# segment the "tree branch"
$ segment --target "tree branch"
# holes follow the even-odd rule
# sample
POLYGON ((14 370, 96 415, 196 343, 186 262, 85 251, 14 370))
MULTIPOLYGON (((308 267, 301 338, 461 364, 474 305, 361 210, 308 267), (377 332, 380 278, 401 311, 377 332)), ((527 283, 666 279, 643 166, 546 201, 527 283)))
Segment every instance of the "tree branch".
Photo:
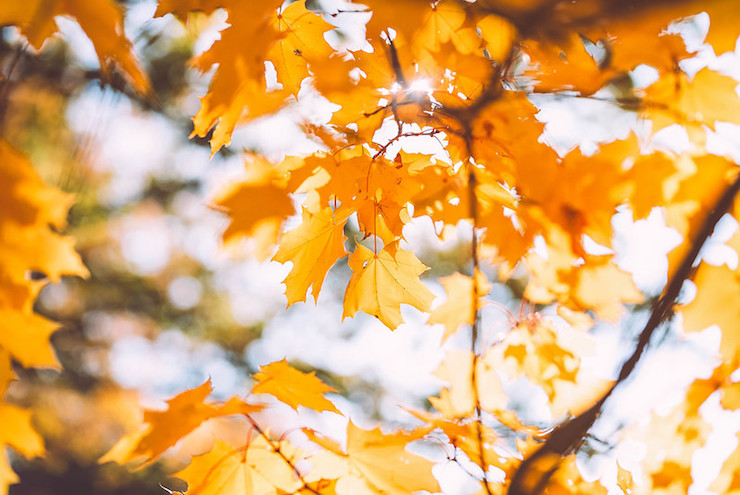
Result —
POLYGON ((536 495, 544 489, 552 475, 557 471, 561 459, 575 451, 582 442, 585 436, 600 414, 604 404, 619 384, 630 376, 648 344, 655 330, 672 314, 672 310, 685 280, 689 279, 693 265, 701 249, 721 218, 731 206, 734 199, 740 189, 740 174, 724 192, 707 216, 691 242, 690 248, 662 294, 653 305, 650 317, 639 337, 635 349, 630 357, 625 361, 615 382, 593 406, 570 421, 555 429, 544 444, 533 454, 522 462, 512 478, 507 494, 512 495, 536 495))

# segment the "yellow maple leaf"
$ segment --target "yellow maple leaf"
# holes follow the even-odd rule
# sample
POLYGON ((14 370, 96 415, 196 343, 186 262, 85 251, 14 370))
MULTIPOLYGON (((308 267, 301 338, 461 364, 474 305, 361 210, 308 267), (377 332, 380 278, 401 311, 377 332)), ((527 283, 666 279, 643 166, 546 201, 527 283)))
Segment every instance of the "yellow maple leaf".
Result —
POLYGON ((588 263, 578 269, 573 280, 571 297, 581 308, 593 309, 599 317, 615 322, 623 312, 623 303, 639 303, 643 301, 643 295, 635 285, 632 275, 622 270, 608 257, 593 263, 588 263))
POLYGON ((305 300, 309 286, 316 302, 326 274, 339 258, 343 257, 346 253, 344 246, 345 237, 343 231, 348 215, 333 211, 327 207, 316 213, 312 213, 307 209, 303 209, 302 224, 282 235, 278 250, 273 259, 281 263, 292 262, 293 266, 285 281, 288 305, 305 300))
POLYGON ((505 17, 493 14, 490 14, 478 19, 476 25, 480 31, 484 44, 486 50, 492 59, 500 63, 509 55, 513 43, 517 35, 516 29, 512 23, 505 17))
POLYGON ((318 411, 329 411, 340 414, 333 404, 322 395, 328 392, 337 392, 335 389, 323 383, 320 379, 316 377, 314 372, 304 373, 292 367, 284 359, 261 367, 259 371, 252 377, 257 381, 251 392, 255 394, 270 394, 282 402, 296 409, 301 406, 318 411))
POLYGON ((740 12, 740 5, 736 2, 732 0, 714 0, 711 2, 704 2, 700 0, 695 0, 692 5, 697 13, 701 11, 707 12, 710 17, 710 26, 705 42, 711 45, 717 55, 719 55, 725 52, 735 50, 738 34, 737 24, 733 21, 740 12))
POLYGON ((396 329, 403 321, 400 311, 400 304, 409 304, 422 311, 428 311, 434 297, 430 290, 419 280, 419 275, 427 269, 412 252, 402 250, 398 248, 398 241, 388 245, 377 254, 359 244, 349 258, 349 265, 353 273, 345 294, 343 317, 352 317, 359 311, 375 316, 389 328, 396 329))
POLYGON ((448 383, 447 387, 441 389, 439 397, 429 397, 430 402, 441 414, 443 418, 448 419, 469 417, 475 409, 477 397, 478 405, 491 412, 506 408, 508 398, 504 392, 497 371, 497 365, 487 358, 474 358, 471 351, 454 350, 448 352, 445 359, 433 374, 448 383), (476 376, 475 383, 478 392, 473 388, 473 365, 474 361, 476 366, 476 376))
POLYGON ((602 391, 605 384, 603 380, 594 379, 579 372, 581 356, 589 351, 590 341, 587 335, 557 328, 551 320, 537 316, 531 316, 507 333, 505 339, 486 354, 484 360, 491 369, 506 373, 509 377, 513 378, 524 375, 533 383, 542 387, 550 400, 550 407, 553 413, 559 416, 567 410, 581 409, 596 392, 589 397, 577 397, 583 393, 590 395, 585 389, 602 391), (563 385, 585 385, 577 394, 563 385), (559 403, 563 389, 567 391, 562 397, 565 403, 559 403))
MULTIPOLYGON (((252 494, 257 495, 271 495, 279 493, 295 493, 302 485, 296 476, 292 468, 273 448, 263 437, 256 437, 245 447, 236 449, 224 442, 217 439, 211 451, 205 454, 193 457, 189 466, 174 475, 188 483, 188 495, 252 494)), ((285 442, 281 442, 281 452, 283 447, 285 442)))
MULTIPOLYGON (((59 365, 49 340, 52 333, 57 330, 58 324, 33 313, 30 301, 27 307, 20 309, 13 309, 0 306, 0 347, 10 352, 12 356, 25 366, 32 367, 50 367, 55 368, 59 365)), ((0 285, 0 290, 5 290, 5 286, 0 285)))
MULTIPOLYGON (((30 457, 41 455, 44 451, 43 441, 33 428, 31 422, 32 412, 14 405, 0 402, 0 424, 4 425, 0 432, 0 446, 4 451, 6 446, 10 446, 25 456, 30 457)), ((7 350, 0 348, 0 398, 4 396, 10 382, 16 378, 12 368, 10 354, 7 350)), ((0 456, 0 494, 6 495, 8 485, 18 482, 18 477, 13 471, 3 452, 0 456)))
POLYGON ((283 89, 292 94, 297 95, 303 80, 309 76, 309 65, 315 60, 321 60, 329 57, 333 51, 324 38, 324 33, 333 28, 316 13, 306 9, 305 2, 301 0, 290 4, 278 13, 274 22, 275 29, 280 35, 279 39, 268 53, 267 56, 274 66, 277 73, 278 82, 283 85, 283 89))
POLYGON ((439 51, 444 44, 450 42, 455 48, 457 52, 464 54, 476 52, 482 53, 481 49, 482 39, 471 25, 466 25, 467 13, 464 4, 444 0, 439 2, 425 6, 421 3, 419 11, 428 10, 419 30, 414 34, 412 50, 418 53, 423 49, 433 53, 439 51))
POLYGON ((25 156, 0 139, 0 331, 0 346, 9 352, 25 366, 58 366, 48 340, 57 325, 33 313, 33 301, 47 281, 58 282, 62 275, 75 275, 86 276, 87 272, 74 248, 74 240, 51 230, 50 225, 59 231, 65 227, 67 213, 73 197, 44 183, 25 156), (41 281, 30 280, 28 274, 31 270, 43 273, 49 279, 41 281))
POLYGON ((656 131, 675 122, 692 125, 706 125, 713 129, 716 121, 740 124, 740 100, 736 91, 738 81, 708 68, 703 68, 689 81, 684 73, 677 74, 672 78, 662 78, 644 90, 645 96, 643 115, 652 120, 656 131))
POLYGON ((706 263, 701 263, 693 279, 698 288, 695 298, 681 309, 683 317, 684 329, 687 332, 701 331, 712 325, 718 325, 722 332, 720 352, 724 359, 732 362, 740 357, 740 335, 738 331, 738 318, 740 314, 740 277, 726 266, 713 266, 706 263))
POLYGON ((413 432, 397 432, 385 435, 379 428, 369 431, 358 428, 350 420, 347 427, 346 453, 334 442, 306 431, 310 439, 326 449, 309 458, 315 469, 307 476, 307 480, 338 478, 335 487, 337 495, 374 495, 380 493, 392 495, 405 495, 421 490, 437 493, 440 489, 438 483, 431 473, 432 462, 405 449, 407 444, 418 439, 429 430, 423 429, 413 432))
POLYGON ((615 77, 615 72, 610 67, 600 65, 586 49, 585 41, 574 33, 561 47, 549 40, 543 41, 527 40, 522 45, 523 51, 530 56, 533 67, 527 71, 528 75, 534 79, 535 90, 539 92, 554 92, 562 90, 573 90, 585 95, 591 95, 603 87, 611 78, 615 77))
POLYGON ((272 25, 281 1, 273 0, 260 2, 229 2, 226 6, 230 26, 221 32, 221 39, 214 42, 210 49, 195 59, 192 63, 203 72, 218 64, 207 93, 201 100, 201 107, 193 119, 194 128, 191 137, 196 135, 203 137, 215 126, 210 142, 212 154, 231 142, 232 133, 236 126, 248 117, 253 118, 276 111, 285 103, 288 93, 282 90, 267 91, 264 69, 268 52, 281 36, 272 25))
MULTIPOLYGON (((3 426, 0 436, 0 447, 11 446, 26 457, 38 456, 44 453, 43 440, 33 428, 31 422, 32 412, 14 405, 0 402, 0 422, 3 426)), ((0 493, 6 494, 7 486, 18 481, 18 477, 13 471, 3 454, 0 458, 0 493)))
POLYGON ((630 202, 634 215, 635 220, 646 218, 652 209, 665 204, 670 195, 667 191, 667 180, 677 172, 674 158, 660 152, 638 157, 628 173, 631 188, 630 197, 630 202))
MULTIPOLYGON (((475 319, 476 310, 484 305, 486 301, 480 300, 474 305, 473 298, 473 278, 457 273, 441 278, 440 281, 448 296, 446 301, 431 312, 427 324, 442 324, 446 327, 442 338, 442 342, 456 332, 461 325, 465 324, 472 325, 475 319)), ((491 286, 484 274, 477 270, 475 282, 477 286, 476 292, 480 299, 490 292, 491 286)))
POLYGON ((74 249, 72 239, 58 234, 49 229, 49 224, 59 231, 65 227, 67 214, 73 200, 72 196, 44 183, 27 158, 7 143, 0 139, 0 207, 0 221, 2 225, 0 232, 0 248, 5 250, 2 257, 3 273, 16 283, 26 283, 28 270, 37 270, 43 272, 53 282, 58 282, 61 275, 71 275, 88 276, 87 272, 74 249))
POLYGON ((247 164, 248 179, 231 186, 215 200, 215 205, 229 213, 231 221, 223 235, 225 242, 246 237, 256 240, 256 254, 262 259, 267 258, 276 241, 283 222, 294 213, 294 206, 284 182, 274 166, 263 159, 255 159, 247 164))

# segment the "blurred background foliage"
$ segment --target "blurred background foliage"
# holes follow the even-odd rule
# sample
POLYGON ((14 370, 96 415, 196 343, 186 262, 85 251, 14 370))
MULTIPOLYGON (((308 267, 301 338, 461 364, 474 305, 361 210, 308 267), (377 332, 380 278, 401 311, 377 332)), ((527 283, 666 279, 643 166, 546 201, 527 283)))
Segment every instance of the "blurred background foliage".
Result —
MULTIPOLYGON (((218 242, 227 219, 207 206, 218 186, 238 177, 243 168, 239 155, 226 149, 210 159, 206 139, 187 140, 192 128, 190 118, 198 108, 198 95, 204 94, 209 78, 187 67, 192 54, 204 50, 224 25, 218 11, 212 18, 194 15, 186 26, 169 16, 151 21, 156 4, 150 1, 125 1, 128 34, 151 80, 156 100, 137 97, 116 76, 104 82, 88 39, 71 20, 59 19, 62 34, 47 42, 39 53, 32 51, 12 26, 0 30, 0 61, 5 89, 2 111, 6 139, 27 154, 47 182, 75 194, 78 200, 70 213, 69 230, 90 273, 89 279, 67 278, 59 285, 45 288, 35 310, 61 325, 52 340, 63 370, 17 369, 20 379, 13 384, 8 399, 34 410, 34 424, 45 439, 48 454, 42 459, 13 458, 22 483, 10 487, 11 495, 66 493, 162 494, 159 484, 174 467, 166 462, 131 473, 111 463, 99 465, 96 460, 126 431, 137 428, 141 404, 152 406, 184 389, 200 384, 209 375, 213 380, 217 397, 245 393, 248 376, 260 365, 285 353, 295 366, 314 369, 346 399, 344 406, 367 418, 401 421, 396 404, 400 397, 412 406, 425 407, 430 388, 419 388, 419 381, 405 372, 426 376, 436 365, 440 331, 423 328, 405 341, 409 347, 431 355, 420 371, 391 368, 397 387, 381 372, 367 371, 377 354, 357 347, 367 340, 361 333, 369 326, 387 336, 369 316, 340 323, 341 285, 331 280, 348 278, 346 263, 333 269, 320 310, 311 303, 294 305, 287 312, 280 282, 287 271, 276 263, 264 265, 237 249, 225 254, 218 242), (326 334, 325 341, 314 340, 317 351, 305 353, 305 363, 274 345, 299 332, 294 348, 317 336, 296 322, 307 320, 326 334), (278 337, 259 343, 270 328, 278 337)), ((467 239, 461 238, 421 253, 431 279, 465 269, 469 261, 467 239)), ((261 121, 237 136, 231 150, 288 154, 287 139, 265 150, 259 127, 275 125, 261 121)), ((516 277, 494 289, 492 299, 514 302, 520 287, 516 277)), ((380 340, 378 353, 390 352, 380 340)))

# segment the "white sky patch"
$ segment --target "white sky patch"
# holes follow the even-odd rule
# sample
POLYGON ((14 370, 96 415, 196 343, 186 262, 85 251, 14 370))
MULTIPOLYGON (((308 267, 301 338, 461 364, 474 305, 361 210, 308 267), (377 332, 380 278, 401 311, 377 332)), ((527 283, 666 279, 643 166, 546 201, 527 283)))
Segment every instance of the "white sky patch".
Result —
POLYGON ((168 284, 167 291, 168 297, 174 306, 180 309, 189 309, 195 306, 200 302, 203 292, 203 287, 199 280, 193 277, 187 276, 182 276, 173 280, 168 284))
POLYGON ((254 259, 242 259, 224 263, 214 276, 214 287, 227 293, 230 303, 232 315, 239 324, 246 326, 254 325, 264 321, 268 321, 284 310, 286 303, 282 282, 291 267, 276 262, 262 263, 254 259))
MULTIPOLYGON (((284 358, 301 361, 315 367, 326 369, 344 376, 360 378, 381 385, 388 393, 392 404, 410 404, 415 397, 418 401, 438 391, 440 382, 431 375, 442 359, 443 352, 439 345, 442 331, 442 326, 428 327, 422 324, 426 317, 417 311, 403 309, 403 317, 408 322, 392 332, 372 317, 359 313, 354 318, 338 323, 342 310, 340 300, 321 300, 318 307, 311 303, 301 303, 295 304, 268 322, 260 340, 254 342, 247 350, 250 362, 260 365, 284 358)), ((390 419, 400 420, 404 417, 403 410, 392 407, 386 411, 390 414, 395 411, 398 416, 390 419)))
POLYGON ((181 142, 179 133, 164 116, 141 112, 135 109, 129 101, 115 94, 110 90, 103 90, 91 84, 80 96, 72 101, 68 107, 67 116, 71 126, 76 132, 84 136, 91 136, 96 142, 98 153, 91 162, 96 169, 112 174, 108 185, 99 190, 99 198, 102 204, 116 206, 127 203, 136 197, 153 177, 167 176, 172 160, 172 152, 181 142))
POLYGON ((707 240, 700 253, 701 259, 712 265, 719 266, 725 264, 733 270, 737 268, 738 264, 738 254, 736 250, 724 244, 738 231, 738 222, 729 214, 725 214, 716 225, 713 233, 707 240))
MULTIPOLYGON (((546 124, 542 139, 549 144, 562 156, 575 147, 580 147, 585 155, 593 154, 597 150, 600 144, 626 137, 632 129, 639 127, 637 115, 631 112, 627 112, 608 102, 578 97, 543 95, 529 95, 530 100, 541 110, 535 117, 546 124)), ((612 96, 607 93, 602 96, 607 99, 612 96)))
POLYGON ((133 271, 141 275, 152 275, 158 273, 168 265, 172 249, 172 241, 166 217, 162 216, 154 217, 129 217, 121 228, 116 234, 120 236, 119 241, 122 253, 126 261, 130 263, 133 271))
POLYGON ((654 293, 660 290, 666 283, 668 266, 667 253, 680 244, 682 237, 676 230, 665 226, 662 210, 656 208, 652 210, 649 216, 644 220, 633 221, 631 211, 625 210, 617 213, 612 219, 612 224, 616 233, 613 243, 617 256, 617 262, 619 267, 633 274, 635 283, 640 290, 649 293, 654 293))
POLYGON ((676 124, 672 124, 654 133, 650 138, 650 142, 653 147, 658 150, 663 150, 673 152, 680 154, 691 150, 694 146, 691 142, 685 127, 676 124))
POLYGON ((740 163, 740 125, 722 122, 715 123, 715 131, 711 131, 710 129, 706 129, 707 135, 707 140, 706 147, 709 152, 716 155, 729 157, 737 163, 740 163))
POLYGON ((117 339, 113 344, 110 354, 110 370, 113 378, 125 387, 137 388, 150 400, 163 397, 169 397, 187 388, 198 386, 210 377, 214 387, 214 397, 223 399, 232 395, 244 393, 245 376, 229 363, 223 350, 215 344, 207 342, 193 341, 178 330, 168 330, 163 332, 153 341, 142 337, 130 337, 117 339))
POLYGON ((60 36, 66 40, 73 55, 82 66, 90 68, 99 68, 99 60, 92 41, 88 38, 84 31, 75 20, 62 16, 58 16, 54 18, 59 30, 60 36))
POLYGON ((231 26, 228 22, 228 13, 223 9, 217 9, 212 15, 208 17, 208 22, 204 25, 194 46, 193 51, 194 56, 199 56, 210 48, 214 42, 221 39, 221 31, 231 26))

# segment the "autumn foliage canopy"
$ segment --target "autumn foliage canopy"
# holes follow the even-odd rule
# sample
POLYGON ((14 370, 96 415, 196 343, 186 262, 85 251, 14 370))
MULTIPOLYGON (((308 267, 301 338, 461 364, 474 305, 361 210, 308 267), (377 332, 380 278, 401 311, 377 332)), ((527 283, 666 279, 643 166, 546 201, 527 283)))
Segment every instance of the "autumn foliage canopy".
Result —
MULTIPOLYGON (((296 409, 342 414, 327 395, 337 390, 282 360, 261 367, 249 389, 227 401, 210 400, 210 381, 169 399, 167 410, 144 410, 140 429, 123 437, 102 459, 135 467, 152 462, 205 422, 239 416, 248 426, 248 436, 215 438, 212 448, 173 476, 186 481, 188 495, 243 494, 403 494, 442 491, 427 451, 441 452, 478 482, 478 494, 686 493, 692 483, 692 455, 706 444, 711 427, 698 409, 712 396, 728 411, 740 407, 736 369, 740 368, 740 275, 736 268, 701 261, 700 251, 724 214, 739 218, 735 196, 740 186, 737 163, 709 144, 719 123, 740 124, 738 81, 707 64, 707 45, 718 55, 735 51, 740 4, 733 0, 366 0, 359 2, 208 0, 160 0, 154 17, 173 16, 185 24, 193 13, 225 12, 228 25, 212 45, 189 64, 212 78, 193 119, 192 138, 207 138, 213 155, 228 148, 238 127, 317 99, 329 110, 326 118, 309 115, 297 122, 319 151, 276 161, 244 151, 245 177, 207 200, 230 218, 222 240, 266 261, 270 259, 291 266, 284 283, 287 306, 318 298, 329 269, 346 261, 351 272, 336 321, 367 313, 394 331, 414 312, 444 330, 441 344, 464 333, 467 349, 449 348, 435 375, 444 383, 425 410, 409 410, 417 427, 408 430, 362 429, 348 417, 345 438, 336 438, 308 427, 278 436, 271 434, 269 409, 279 402, 296 409), (575 460, 613 393, 632 375, 657 330, 671 325, 684 335, 717 325, 722 333, 710 377, 697 377, 670 415, 653 418, 663 432, 645 435, 623 424, 622 439, 638 436, 648 446, 637 470, 615 466, 612 482, 585 475, 575 460), (684 240, 668 254, 667 284, 658 294, 643 294, 618 262, 614 215, 628 210, 636 222, 656 211, 684 240), (634 116, 633 131, 588 149, 562 145, 548 131, 561 125, 557 117, 545 120, 540 107, 548 101, 575 105, 595 101, 634 116), (648 308, 623 363, 609 381, 580 369, 590 347, 590 329, 604 321, 615 324, 637 304, 648 308), (459 235, 468 243, 467 271, 431 280, 415 246, 404 236, 410 225, 425 224, 440 240, 459 235), (481 310, 498 306, 490 283, 514 278, 523 282, 519 314, 500 307, 508 328, 488 339, 481 310), (506 390, 522 378, 546 395, 550 424, 530 424, 519 417, 506 390), (687 30, 709 18, 704 44, 687 42, 687 30), (680 136, 681 147, 653 137, 669 129, 680 136), (692 300, 680 291, 690 279, 697 289, 692 300), (435 300, 432 283, 440 283, 446 295, 435 300)), ((4 395, 18 368, 57 366, 49 338, 57 325, 32 311, 41 287, 66 275, 87 276, 71 238, 62 234, 74 197, 44 183, 22 152, 4 139, 0 141, 0 390, 4 395)), ((57 15, 74 19, 94 45, 104 82, 117 78, 128 92, 149 103, 158 99, 123 30, 123 8, 112 0, 3 2, 0 25, 15 25, 31 50, 41 50, 56 30, 57 15)), ((43 456, 44 447, 31 422, 32 411, 5 401, 0 404, 0 442, 26 457, 43 456)), ((740 449, 729 455, 710 488, 722 494, 740 490, 740 449)), ((17 480, 8 460, 2 460, 0 492, 17 480)), ((726 243, 740 251, 740 233, 726 243)))

